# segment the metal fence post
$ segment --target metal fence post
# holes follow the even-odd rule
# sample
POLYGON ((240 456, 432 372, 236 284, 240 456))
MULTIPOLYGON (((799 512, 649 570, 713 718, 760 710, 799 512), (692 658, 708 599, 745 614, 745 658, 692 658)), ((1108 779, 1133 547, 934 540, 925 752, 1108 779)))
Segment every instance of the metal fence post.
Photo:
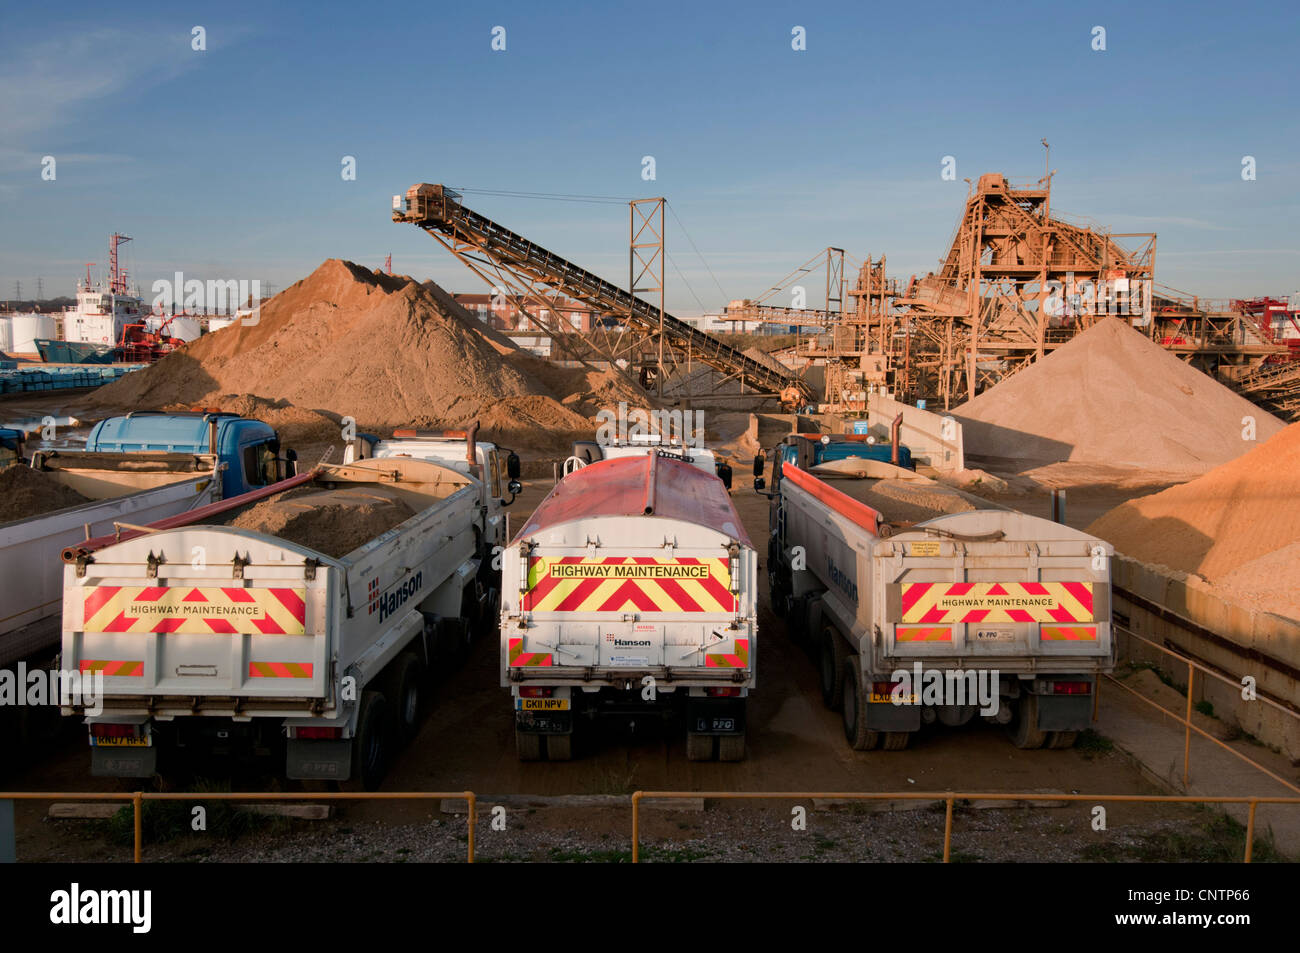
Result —
POLYGON ((633 826, 632 861, 633 864, 639 863, 639 805, 642 794, 641 790, 633 793, 632 798, 632 828, 633 826))
POLYGON ((1194 669, 1189 661, 1188 671, 1187 698, 1185 728, 1185 739, 1183 782, 1185 791, 1188 785, 1190 753, 1190 743, 1191 735, 1194 676, 1194 669))
POLYGON ((476 815, 476 798, 474 793, 466 791, 465 794, 468 808, 467 813, 468 822, 467 837, 467 863, 475 863, 475 837, 476 815))
POLYGON ((0 863, 16 863, 16 830, 14 801, 5 799, 0 801, 0 863))
POLYGON ((1244 862, 1248 864, 1252 862, 1254 832, 1257 801, 1253 799, 1249 802, 1248 821, 1246 832, 1246 840, 1244 862))
POLYGON ((944 835, 943 856, 943 863, 950 863, 951 843, 951 838, 953 821, 954 801, 954 797, 950 796, 946 800, 945 831, 944 835))
POLYGON ((141 863, 142 845, 142 817, 143 793, 138 791, 133 794, 134 857, 134 863, 141 863))

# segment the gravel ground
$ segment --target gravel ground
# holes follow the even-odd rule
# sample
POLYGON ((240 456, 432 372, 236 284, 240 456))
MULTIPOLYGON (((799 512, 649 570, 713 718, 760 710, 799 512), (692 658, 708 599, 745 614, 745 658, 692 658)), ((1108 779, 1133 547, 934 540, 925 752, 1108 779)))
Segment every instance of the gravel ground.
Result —
MULTIPOLYGON (((643 811, 641 860, 645 862, 936 862, 942 859, 944 816, 942 806, 884 813, 853 805, 827 810, 806 810, 806 829, 792 829, 792 804, 724 805, 711 803, 705 811, 643 811)), ((1238 860, 1244 843, 1240 828, 1211 810, 1161 808, 1157 814, 1142 806, 1110 805, 1107 831, 1093 831, 1091 805, 1080 804, 1057 808, 956 809, 951 859, 956 862, 1050 862, 1238 860)), ((335 862, 459 863, 466 859, 466 829, 464 816, 432 814, 423 823, 348 822, 346 816, 318 822, 269 819, 232 840, 220 833, 181 836, 145 846, 144 860, 154 862, 286 863, 335 862)), ((494 830, 490 802, 482 804, 475 837, 477 862, 630 862, 630 817, 627 808, 575 808, 517 809, 506 813, 504 830, 494 830)), ((62 821, 69 855, 21 859, 84 859, 90 842, 104 844, 96 860, 128 860, 130 848, 107 845, 105 829, 92 822, 62 821)), ((1276 859, 1267 844, 1256 844, 1257 860, 1276 859)))

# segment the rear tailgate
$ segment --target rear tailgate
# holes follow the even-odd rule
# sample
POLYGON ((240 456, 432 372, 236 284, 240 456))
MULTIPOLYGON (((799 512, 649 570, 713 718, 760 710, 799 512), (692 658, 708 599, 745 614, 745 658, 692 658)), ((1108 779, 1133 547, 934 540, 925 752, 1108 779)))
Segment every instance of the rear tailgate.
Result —
POLYGON ((742 548, 737 558, 719 557, 715 547, 697 550, 680 548, 667 558, 610 548, 601 556, 577 555, 568 549, 538 548, 528 563, 528 578, 517 591, 518 581, 506 579, 507 592, 518 591, 518 605, 530 617, 527 630, 506 633, 506 666, 524 677, 557 676, 556 667, 596 668, 607 673, 673 670, 676 675, 695 668, 697 676, 711 675, 728 682, 740 671, 753 682, 753 593, 754 553, 742 548), (548 667, 552 672, 526 671, 548 667))
MULTIPOLYGON (((58 559, 62 549, 89 537, 114 533, 114 521, 144 524, 204 506, 216 498, 217 482, 209 475, 201 475, 125 496, 95 501, 0 526, 0 576, 5 582, 0 588, 0 633, 9 632, 57 613, 62 601, 62 566, 58 559)), ((31 646, 9 648, 0 636, 0 665, 31 651, 31 646)), ((57 642, 57 620, 49 641, 57 642)))
MULTIPOLYGON (((1109 546, 1070 529, 1019 514, 957 514, 977 521, 1003 523, 1004 538, 996 540, 954 540, 912 530, 875 545, 883 588, 882 651, 887 658, 960 658, 967 665, 1013 668, 1019 659, 1032 669, 1058 660, 1069 667, 1108 668, 1113 658, 1110 606, 1109 546)), ((925 524, 932 527, 944 524, 949 532, 961 533, 956 515, 925 524)))
POLYGON ((335 569, 325 564, 305 574, 302 554, 258 538, 207 527, 166 531, 101 549, 79 578, 76 566, 65 566, 63 653, 65 667, 104 674, 108 709, 144 712, 146 696, 152 710, 171 714, 257 712, 263 714, 301 714, 326 697, 329 673, 328 591, 335 569), (206 566, 156 564, 151 577, 149 555, 160 548, 188 553, 200 546, 206 552, 206 566), (232 568, 236 552, 249 561, 235 573, 232 568))

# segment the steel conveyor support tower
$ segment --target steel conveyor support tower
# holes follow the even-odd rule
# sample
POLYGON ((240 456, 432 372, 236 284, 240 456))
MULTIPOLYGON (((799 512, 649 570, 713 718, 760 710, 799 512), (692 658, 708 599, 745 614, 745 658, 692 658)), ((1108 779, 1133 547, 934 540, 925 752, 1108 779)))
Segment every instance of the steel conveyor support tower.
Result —
MULTIPOLYGON (((471 250, 487 258, 494 267, 510 271, 588 305, 599 313, 622 318, 642 332, 656 334, 660 331, 660 309, 462 205, 460 194, 441 185, 419 184, 408 189, 404 202, 394 199, 393 221, 415 224, 434 237, 472 268, 464 253, 471 250)), ((783 372, 758 361, 685 322, 665 313, 662 325, 667 345, 690 351, 693 357, 764 395, 777 396, 786 404, 806 403, 813 396, 807 382, 792 372, 783 372)))

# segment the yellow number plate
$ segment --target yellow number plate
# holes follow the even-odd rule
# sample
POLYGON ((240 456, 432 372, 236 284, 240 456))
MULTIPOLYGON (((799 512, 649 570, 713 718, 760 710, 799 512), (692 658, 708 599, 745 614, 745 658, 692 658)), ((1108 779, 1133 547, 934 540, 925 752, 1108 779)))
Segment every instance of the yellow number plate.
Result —
POLYGON ((562 699, 548 698, 517 698, 516 703, 517 710, 532 711, 569 711, 570 700, 566 698, 562 699))
MULTIPOLYGON (((882 693, 872 692, 870 698, 870 703, 893 703, 893 698, 892 693, 882 693)), ((901 698, 899 704, 917 704, 917 698, 915 693, 901 698)))
POLYGON ((150 747, 150 739, 146 737, 97 737, 91 736, 91 746, 102 747, 150 747))

